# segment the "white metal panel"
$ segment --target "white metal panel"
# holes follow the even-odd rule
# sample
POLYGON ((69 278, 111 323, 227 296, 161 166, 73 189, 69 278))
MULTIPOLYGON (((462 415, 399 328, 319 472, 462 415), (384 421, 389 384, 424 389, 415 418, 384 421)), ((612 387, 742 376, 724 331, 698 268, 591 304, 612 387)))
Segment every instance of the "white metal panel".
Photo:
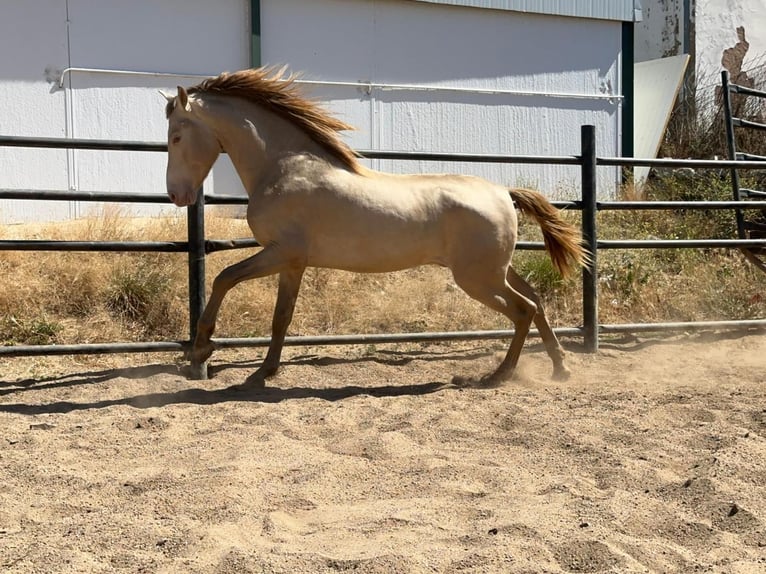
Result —
MULTIPOLYGON (((513 13, 393 0, 373 3, 350 0, 324 0, 308 3, 292 0, 262 0, 262 55, 265 63, 289 62, 293 70, 308 70, 307 78, 432 86, 435 91, 390 90, 335 87, 328 105, 359 129, 348 138, 353 147, 402 150, 555 155, 574 155, 580 152, 580 124, 596 124, 600 155, 619 155, 619 98, 620 88, 619 57, 621 46, 621 23, 513 13), (533 92, 539 95, 495 95, 470 92, 473 88, 533 92), (470 91, 451 92, 439 88, 459 87, 470 91), (583 98, 555 97, 566 94, 581 94, 583 98)), ((476 173, 505 184, 528 183, 557 194, 579 176, 572 169, 537 166, 475 166, 374 162, 372 166, 394 171, 460 171, 476 173)), ((613 194, 618 170, 599 169, 602 190, 613 194)))
MULTIPOLYGON (((245 0, 226 0, 213 3, 206 0, 134 0, 129 3, 119 0, 102 0, 96 3, 86 0, 69 0, 71 67, 189 73, 188 78, 175 78, 79 72, 72 72, 68 77, 67 97, 71 113, 70 131, 73 137, 83 138, 150 141, 165 141, 167 124, 164 114, 165 101, 157 89, 174 90, 179 83, 188 86, 199 82, 197 75, 216 75, 225 70, 245 68, 249 65, 249 2, 245 0), (213 37, 215 41, 199 40, 213 37)), ((76 151, 75 156, 75 187, 80 190, 90 190, 162 192, 165 188, 166 155, 157 153, 76 151)), ((242 188, 226 157, 206 181, 206 191, 233 192, 242 188)), ((141 214, 162 211, 156 206, 138 204, 130 208, 131 212, 141 214)), ((91 204, 83 204, 80 213, 84 214, 98 206, 91 204)))
MULTIPOLYGON (((689 59, 689 55, 683 54, 676 56, 643 62, 635 64, 635 115, 638 120, 635 124, 634 141, 634 156, 640 158, 655 158, 663 140, 672 109, 682 82, 689 59)), ((636 166, 634 170, 634 180, 637 185, 643 184, 650 171, 649 167, 636 166)))
MULTIPOLYGON (((134 0, 128 3, 120 0, 24 0, 0 0, 0 51, 7 56, 0 59, 0 100, 4 107, 0 119, 0 134, 126 140, 165 141, 167 125, 164 115, 164 102, 156 88, 174 89, 177 83, 195 84, 200 78, 181 79, 92 73, 76 71, 65 74, 62 88, 57 84, 62 71, 70 67, 169 72, 210 75, 250 66, 250 0, 134 0)), ((0 148, 0 187, 40 189, 114 191, 165 191, 165 154, 152 153, 29 150, 0 148)), ((86 214, 100 206, 92 203, 7 201, 0 204, 0 222, 66 218, 86 214)), ((242 188, 226 156, 215 167, 206 189, 229 193, 242 188)), ((159 212, 156 206, 132 205, 125 209, 138 214, 159 212)))
POLYGON ((234 66, 246 66, 249 62, 242 60, 249 57, 250 27, 249 0, 132 0, 128 2, 121 0, 68 0, 70 24, 72 66, 134 70, 144 70, 215 75, 234 66))
MULTIPOLYGON (((61 0, 30 0, 23 2, 12 0, 0 0, 0 65, 0 134, 39 137, 62 137, 65 133, 65 116, 63 93, 51 93, 51 86, 46 80, 46 72, 67 64, 66 8, 61 0)), ((67 151, 56 151, 0 147, 0 188, 23 189, 68 189, 67 151)), ((71 205, 66 202, 0 201, 0 223, 39 219, 59 219, 69 217, 71 205)))

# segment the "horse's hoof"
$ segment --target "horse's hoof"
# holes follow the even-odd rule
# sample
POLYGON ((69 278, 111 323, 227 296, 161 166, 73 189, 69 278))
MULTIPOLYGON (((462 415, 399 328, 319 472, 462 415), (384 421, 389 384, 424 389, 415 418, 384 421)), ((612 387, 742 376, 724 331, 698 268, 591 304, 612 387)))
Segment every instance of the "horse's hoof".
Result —
POLYGON ((266 378, 260 375, 257 372, 247 377, 245 381, 240 386, 240 388, 245 389, 264 389, 266 385, 266 378))
POLYGON ((224 389, 224 392, 229 393, 242 393, 263 391, 265 388, 265 381, 260 384, 254 384, 248 381, 246 381, 243 383, 229 386, 224 389))
POLYGON ((449 385, 455 388, 463 388, 470 387, 475 381, 467 377, 457 375, 452 378, 449 385))
POLYGON ((454 376, 451 382, 451 386, 461 389, 471 388, 482 389, 488 389, 500 387, 510 377, 504 376, 498 376, 495 374, 490 374, 478 379, 468 377, 454 376))
POLYGON ((478 388, 487 389, 497 388, 501 386, 508 380, 510 380, 511 376, 502 376, 490 375, 484 377, 478 381, 476 385, 478 388))
POLYGON ((562 364, 561 366, 555 367, 552 376, 553 380, 558 381, 565 381, 569 379, 571 374, 570 370, 562 364))
POLYGON ((261 365, 255 372, 248 376, 242 386, 249 389, 264 389, 266 380, 276 374, 279 368, 278 366, 265 365, 261 365))
POLYGON ((215 345, 211 342, 199 345, 195 344, 193 348, 185 354, 185 359, 194 363, 201 364, 208 360, 215 350, 215 345))

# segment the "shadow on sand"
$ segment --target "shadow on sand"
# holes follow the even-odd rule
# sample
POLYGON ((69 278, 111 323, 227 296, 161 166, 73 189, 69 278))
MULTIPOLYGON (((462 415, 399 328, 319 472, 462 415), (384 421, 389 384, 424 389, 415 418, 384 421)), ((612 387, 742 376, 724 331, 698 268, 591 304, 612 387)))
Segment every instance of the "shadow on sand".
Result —
MULTIPOLYGON (((140 408, 161 407, 181 403, 205 405, 233 402, 278 403, 283 401, 315 398, 327 401, 338 401, 364 395, 376 397, 418 396, 458 388, 448 382, 428 382, 413 384, 362 386, 354 385, 332 388, 290 387, 242 388, 237 386, 212 390, 196 387, 170 392, 149 393, 135 396, 82 403, 63 401, 46 404, 38 404, 21 402, 0 404, 0 412, 32 415, 62 413, 124 405, 140 408)), ((0 381, 0 398, 40 390, 98 384, 121 378, 142 379, 164 374, 188 379, 185 367, 173 364, 155 364, 136 367, 69 374, 10 382, 0 381)), ((397 366, 404 366, 416 361, 472 361, 495 353, 500 347, 480 346, 455 352, 449 349, 438 351, 432 349, 401 351, 377 350, 373 355, 351 358, 305 354, 283 361, 283 366, 308 365, 312 366, 353 365, 376 363, 397 366)), ((626 352, 634 352, 651 346, 682 343, 689 344, 709 344, 718 340, 739 338, 753 333, 741 332, 703 332, 670 337, 664 336, 641 338, 631 335, 609 338, 600 343, 600 348, 626 352)), ((259 366, 259 360, 217 363, 209 368, 211 377, 231 369, 254 370, 259 366)), ((583 351, 579 341, 562 342, 569 352, 579 353, 583 351)), ((542 344, 538 342, 526 346, 526 352, 543 352, 542 344)))
MULTIPOLYGON (((21 402, 0 404, 0 412, 32 415, 65 413, 123 405, 139 408, 161 407, 181 403, 203 405, 236 402, 278 403, 283 401, 314 398, 329 401, 338 401, 365 395, 375 397, 420 396, 456 387, 446 382, 426 382, 428 383, 366 386, 350 385, 332 388, 288 387, 244 388, 237 386, 213 390, 196 387, 176 391, 151 393, 128 397, 89 402, 75 402, 65 401, 43 404, 21 402)), ((155 364, 135 367, 68 374, 9 382, 0 381, 0 398, 48 389, 66 388, 103 383, 118 379, 142 379, 160 375, 167 375, 188 378, 185 366, 169 364, 155 364)), ((283 362, 283 366, 308 365, 312 366, 353 365, 377 363, 402 367, 416 361, 444 361, 445 357, 452 361, 471 361, 493 353, 485 348, 473 348, 458 353, 447 351, 392 351, 378 350, 374 355, 350 358, 312 355, 299 355, 283 362)), ((259 361, 236 361, 215 364, 208 369, 211 377, 232 369, 249 371, 258 368, 259 361)))

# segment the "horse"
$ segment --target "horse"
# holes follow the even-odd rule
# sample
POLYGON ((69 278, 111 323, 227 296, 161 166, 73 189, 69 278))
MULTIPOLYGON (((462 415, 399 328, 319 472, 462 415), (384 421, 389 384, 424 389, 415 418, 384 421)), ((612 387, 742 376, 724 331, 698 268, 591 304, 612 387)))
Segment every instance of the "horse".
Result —
POLYGON ((218 312, 227 292, 242 281, 278 274, 278 289, 269 347, 261 366, 239 386, 260 388, 278 371, 282 349, 306 267, 330 268, 363 273, 389 272, 430 264, 449 268, 456 284, 471 297, 509 318, 515 332, 505 357, 494 371, 471 383, 493 387, 511 378, 533 321, 552 362, 554 379, 565 380, 570 373, 564 362, 565 353, 547 319, 537 293, 510 265, 517 238, 517 209, 535 220, 542 230, 545 246, 555 268, 564 276, 587 262, 580 234, 539 191, 510 189, 475 176, 418 174, 410 175, 390 174, 367 169, 339 134, 352 128, 303 95, 293 75, 284 76, 284 69, 263 67, 222 74, 165 96, 168 131, 167 195, 178 208, 194 204, 204 180, 220 153, 227 152, 248 194, 247 222, 262 250, 224 269, 214 280, 210 298, 198 322, 196 336, 188 356, 193 362, 204 363, 216 349, 213 336, 218 312))

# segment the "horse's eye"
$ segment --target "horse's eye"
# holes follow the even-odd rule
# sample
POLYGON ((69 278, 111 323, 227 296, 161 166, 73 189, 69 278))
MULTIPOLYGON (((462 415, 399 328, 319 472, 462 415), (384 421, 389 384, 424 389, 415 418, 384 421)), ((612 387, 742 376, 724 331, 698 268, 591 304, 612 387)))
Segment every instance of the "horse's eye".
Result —
POLYGON ((173 144, 177 144, 180 142, 181 138, 179 135, 176 135, 172 137, 171 142, 173 144))

